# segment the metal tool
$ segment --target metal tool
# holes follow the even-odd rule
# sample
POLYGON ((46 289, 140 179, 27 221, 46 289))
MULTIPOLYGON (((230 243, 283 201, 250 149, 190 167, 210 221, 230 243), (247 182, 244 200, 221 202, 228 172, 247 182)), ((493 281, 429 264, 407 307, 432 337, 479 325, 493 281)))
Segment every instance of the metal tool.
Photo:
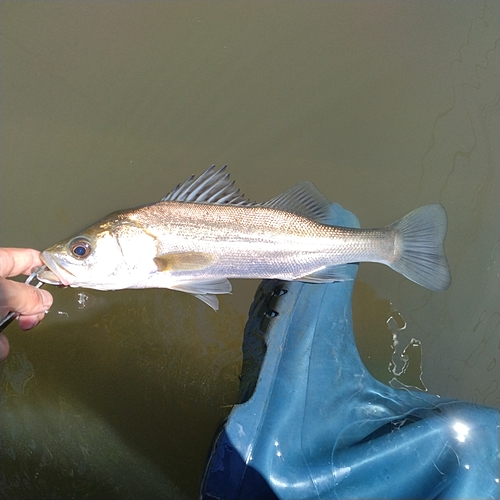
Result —
MULTIPOLYGON (((25 281, 25 283, 33 286, 39 288, 43 286, 43 282, 39 281, 35 284, 31 284, 33 280, 37 279, 37 274, 41 271, 47 267, 43 265, 41 266, 37 266, 25 281)), ((11 323, 19 316, 19 313, 11 311, 5 317, 0 320, 0 333, 11 323)))

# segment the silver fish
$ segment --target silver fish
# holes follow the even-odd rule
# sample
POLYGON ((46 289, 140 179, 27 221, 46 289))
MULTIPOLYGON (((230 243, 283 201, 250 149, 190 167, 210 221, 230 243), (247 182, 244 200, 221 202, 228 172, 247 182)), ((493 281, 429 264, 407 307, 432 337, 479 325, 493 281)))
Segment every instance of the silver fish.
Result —
POLYGON ((214 165, 197 178, 192 176, 157 203, 112 213, 74 237, 58 243, 44 251, 41 257, 47 268, 38 274, 38 280, 51 284, 107 290, 131 288, 168 288, 193 294, 217 311, 218 305, 216 294, 230 293, 231 286, 227 278, 271 278, 319 283, 349 279, 346 269, 347 263, 364 262, 377 262, 385 264, 415 282, 432 290, 446 290, 452 281, 443 245, 447 229, 446 211, 439 203, 418 208, 395 223, 380 229, 362 229, 339 227, 326 224, 331 204, 310 182, 300 183, 266 203, 254 203, 244 198, 229 179, 224 167, 216 171, 214 165))

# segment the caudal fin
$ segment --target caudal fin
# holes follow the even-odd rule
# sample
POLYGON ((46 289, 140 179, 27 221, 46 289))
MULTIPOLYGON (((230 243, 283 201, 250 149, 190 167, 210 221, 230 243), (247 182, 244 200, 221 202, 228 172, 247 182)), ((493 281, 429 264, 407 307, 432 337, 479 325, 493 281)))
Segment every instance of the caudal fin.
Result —
POLYGON ((446 290, 451 282, 451 274, 444 251, 443 244, 447 229, 447 217, 445 209, 441 204, 430 204, 416 209, 390 226, 396 230, 395 245, 396 260, 388 265, 393 269, 420 285, 432 290, 446 290))

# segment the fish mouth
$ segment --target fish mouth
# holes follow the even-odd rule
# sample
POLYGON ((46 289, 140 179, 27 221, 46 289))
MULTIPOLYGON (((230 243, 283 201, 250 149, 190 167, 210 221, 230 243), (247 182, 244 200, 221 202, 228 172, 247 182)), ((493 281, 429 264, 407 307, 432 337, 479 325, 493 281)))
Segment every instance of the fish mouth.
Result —
POLYGON ((75 277, 72 273, 65 269, 48 253, 44 251, 40 257, 42 261, 47 267, 37 274, 37 279, 42 282, 48 284, 70 286, 71 282, 75 277))

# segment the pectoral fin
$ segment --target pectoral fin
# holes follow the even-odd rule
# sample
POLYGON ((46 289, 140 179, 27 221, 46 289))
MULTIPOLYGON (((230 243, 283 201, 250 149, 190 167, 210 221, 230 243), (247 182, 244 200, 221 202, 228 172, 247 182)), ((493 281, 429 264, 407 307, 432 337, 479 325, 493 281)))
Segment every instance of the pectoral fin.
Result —
POLYGON ((214 258, 208 254, 200 252, 178 252, 174 253, 169 253, 158 256, 153 259, 157 267, 159 272, 176 271, 191 271, 203 269, 209 267, 214 262, 214 258))

